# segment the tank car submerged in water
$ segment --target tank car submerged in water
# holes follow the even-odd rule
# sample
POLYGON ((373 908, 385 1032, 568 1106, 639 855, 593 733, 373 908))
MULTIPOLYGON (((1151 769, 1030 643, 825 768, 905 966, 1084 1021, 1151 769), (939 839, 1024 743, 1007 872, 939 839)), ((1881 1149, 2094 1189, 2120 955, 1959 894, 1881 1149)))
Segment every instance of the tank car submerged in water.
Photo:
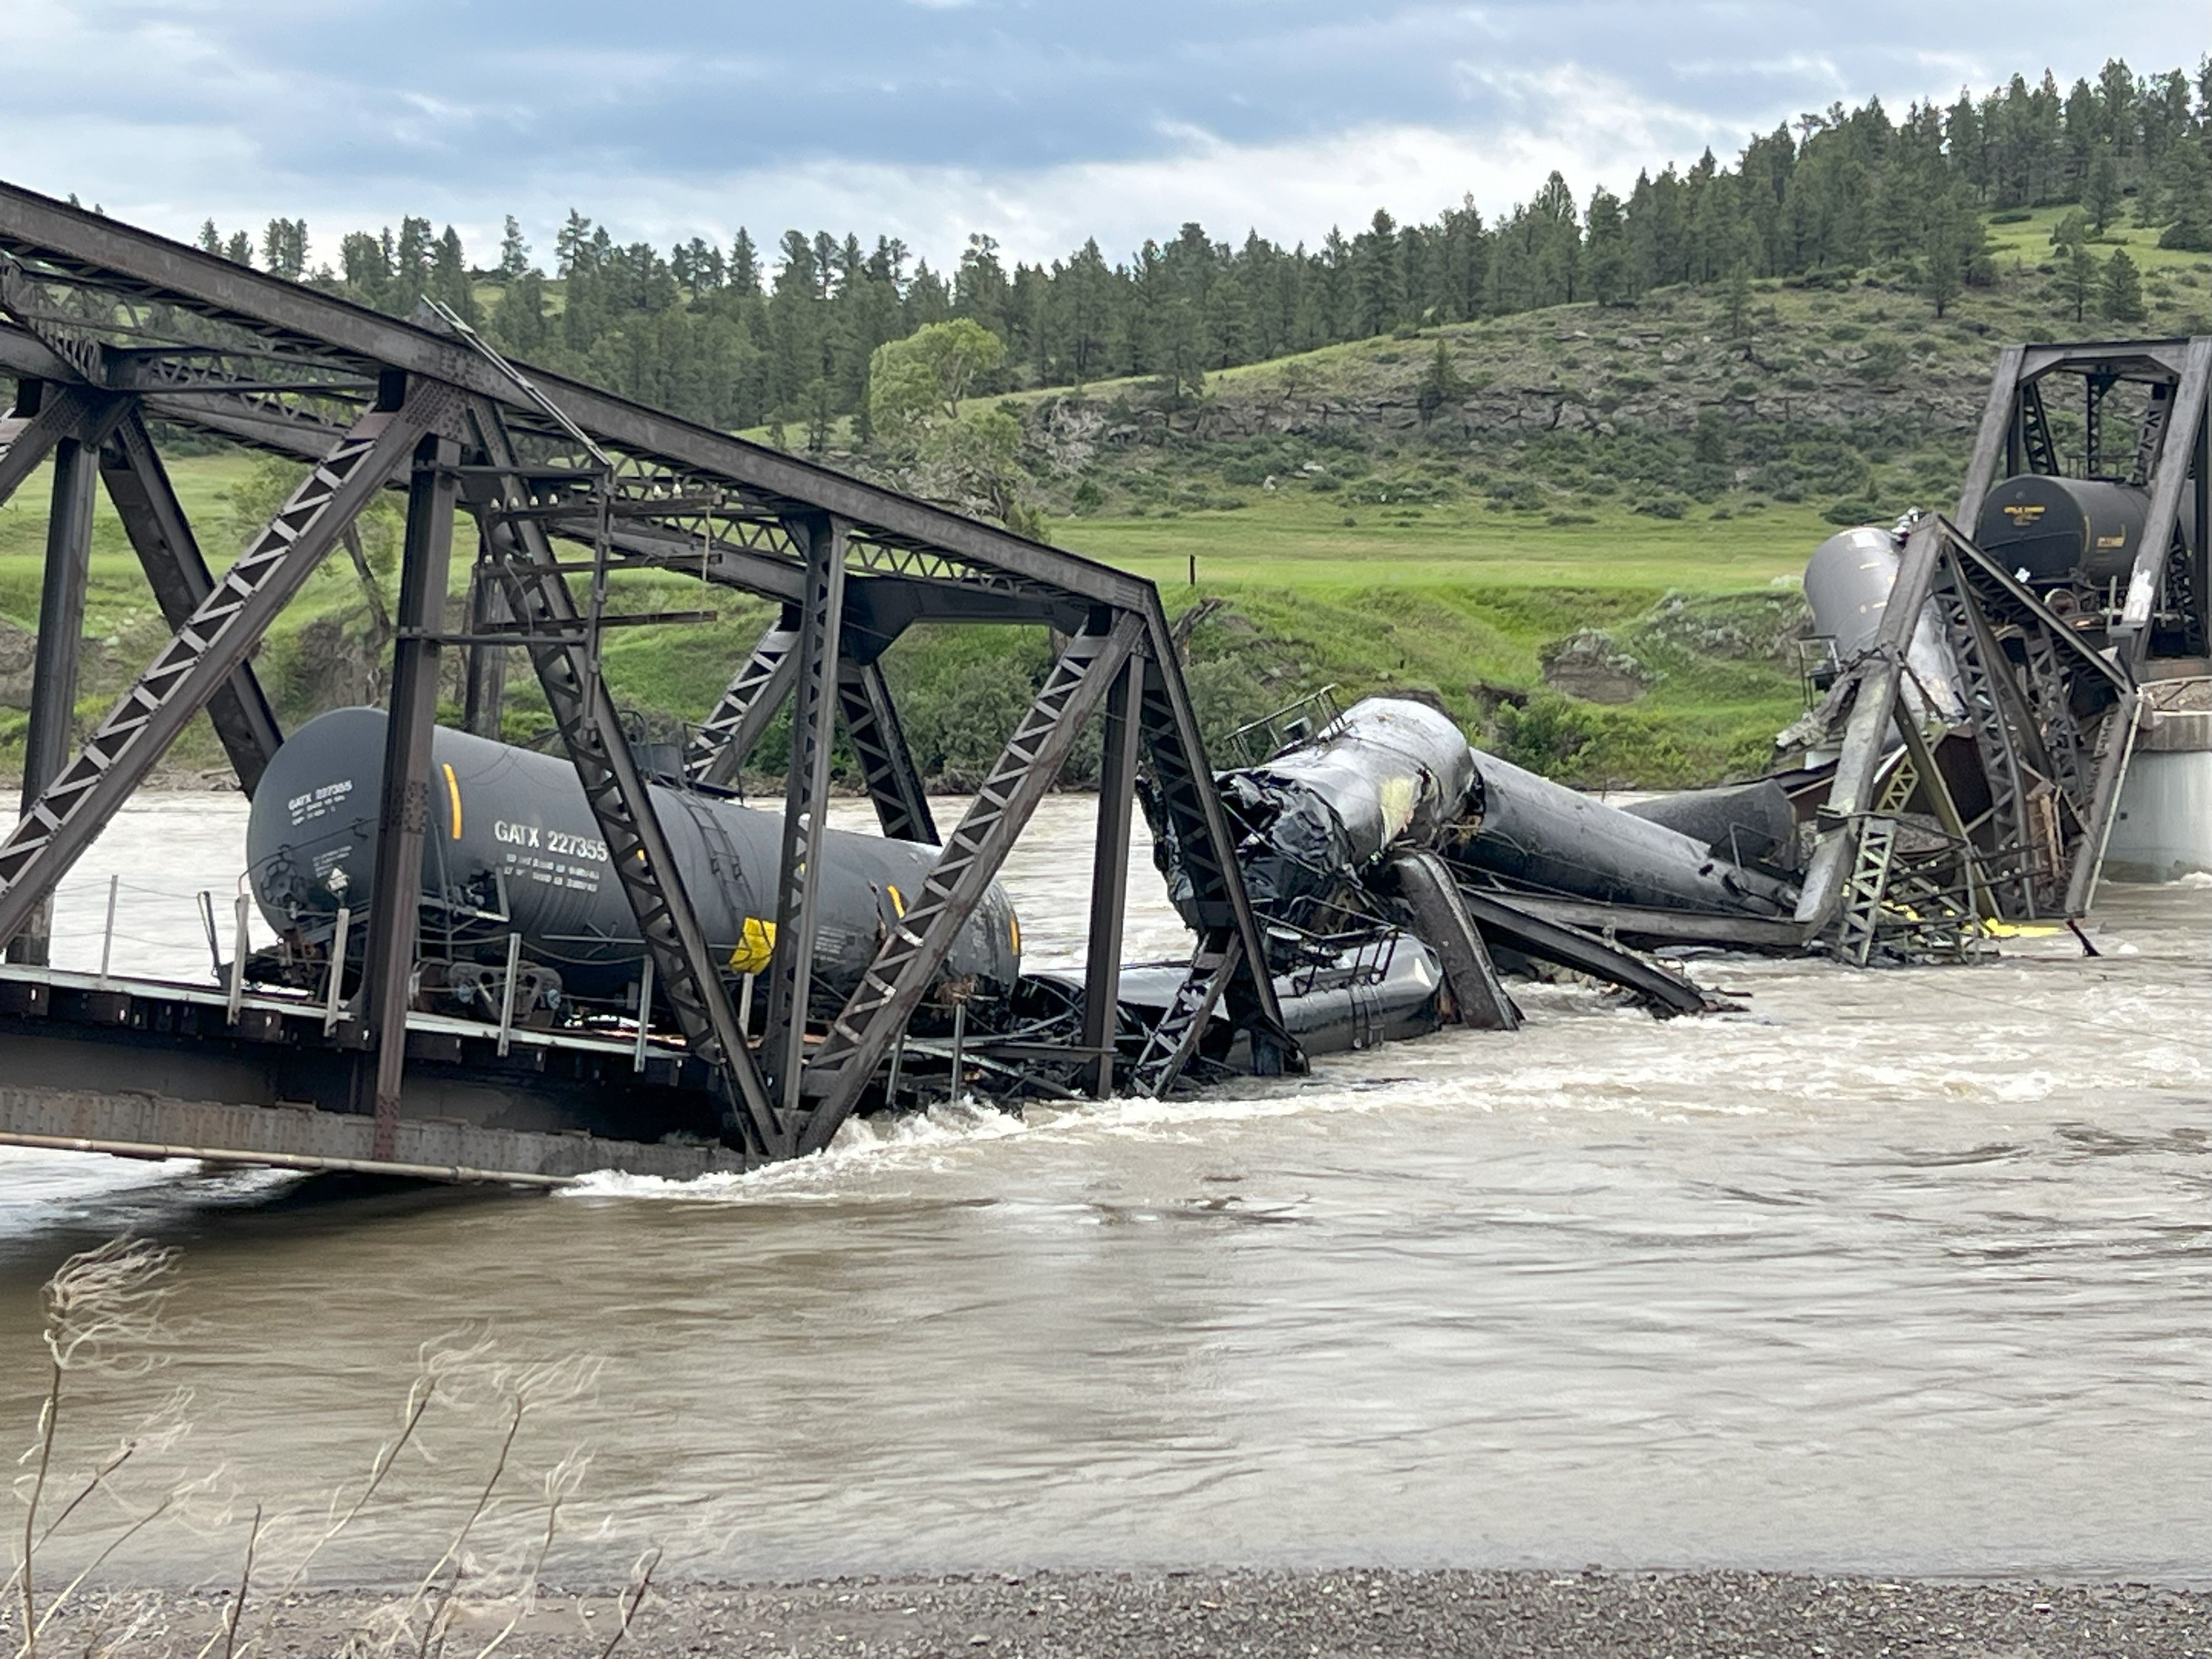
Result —
MULTIPOLYGON (((635 1009, 645 955, 634 918, 574 769, 567 760, 441 728, 434 737, 422 877, 421 943, 424 1000, 467 1010, 482 998, 486 972, 503 972, 508 935, 519 934, 538 1018, 571 1006, 635 1009)), ((374 872, 386 720, 381 710, 347 708, 304 725, 276 754, 254 797, 246 835, 250 882, 263 914, 283 938, 327 950, 342 907, 364 915, 374 872)), ((765 969, 773 951, 782 819, 716 794, 653 785, 652 796, 684 887, 711 947, 737 974, 765 969)), ((939 852, 930 846, 832 830, 826 834, 813 1013, 832 1014, 855 987, 884 937, 920 890, 939 852)), ((951 952, 943 978, 983 995, 1009 995, 1019 977, 1019 924, 1005 890, 994 884, 951 952)))

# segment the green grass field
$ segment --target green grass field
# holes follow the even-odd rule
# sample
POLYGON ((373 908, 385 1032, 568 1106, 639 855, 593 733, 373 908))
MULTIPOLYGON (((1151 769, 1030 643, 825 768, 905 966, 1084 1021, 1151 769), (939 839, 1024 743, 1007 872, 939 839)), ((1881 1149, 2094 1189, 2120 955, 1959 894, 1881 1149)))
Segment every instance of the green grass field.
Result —
POLYGON ((1252 584, 1336 591, 1382 580, 1397 586, 1609 588, 1734 592, 1796 580, 1808 550, 1832 531, 1810 506, 1780 507, 1716 521, 1701 510, 1671 523, 1601 505, 1588 511, 1595 524, 1563 526, 1513 520, 1471 501, 1400 508, 1345 507, 1324 496, 1286 490, 1275 495, 1251 490, 1242 510, 1111 520, 1054 520, 1051 535, 1062 546, 1152 578, 1171 599, 1187 585, 1193 558, 1204 592, 1252 584))
MULTIPOLYGON (((1048 534, 1060 544, 1152 577, 1173 614, 1205 598, 1226 602, 1194 641, 1193 684, 1211 730, 1218 732, 1324 684, 1347 697, 1380 688, 1430 691, 1477 730, 1508 696, 1540 687, 1542 647, 1583 628, 1631 629, 1672 592, 1725 606, 1731 593, 1790 597, 1805 555, 1828 530, 1808 508, 1778 508, 1742 519, 1665 523, 1615 510, 1575 526, 1518 524, 1459 502, 1386 519, 1387 508, 1343 512, 1338 502, 1300 491, 1236 511, 1147 519, 1052 520, 1048 534), (1200 586, 1186 581, 1194 556, 1200 586)), ((1755 763, 1761 744, 1795 710, 1795 678, 1771 665, 1679 661, 1633 708, 1572 709, 1566 745, 1523 747, 1527 759, 1599 781, 1686 781, 1755 763)), ((1036 629, 987 634, 921 629, 895 648, 887 662, 925 762, 955 775, 994 744, 1042 656, 1036 629)), ((618 694, 661 717, 698 719, 763 625, 767 607, 717 592, 715 623, 612 635, 606 660, 618 694)), ((97 720, 167 635, 119 525, 103 500, 96 525, 81 723, 97 720)), ((333 645, 361 632, 365 611, 349 563, 333 557, 273 629, 258 658, 263 677, 289 722, 306 718, 331 681, 333 645)), ((246 533, 232 495, 252 493, 254 459, 229 454, 175 459, 172 475, 217 570, 246 533)), ((0 615, 27 629, 36 623, 48 477, 41 472, 0 510, 0 615)), ((625 606, 696 608, 701 595, 679 578, 660 576, 625 584, 625 606)), ((198 722, 172 757, 181 769, 220 766, 213 735, 198 722)), ((509 729, 521 736, 545 720, 533 686, 517 685, 509 729)), ((0 710, 0 766, 19 757, 23 714, 0 710)), ((456 534, 456 593, 472 551, 465 526, 456 534)))

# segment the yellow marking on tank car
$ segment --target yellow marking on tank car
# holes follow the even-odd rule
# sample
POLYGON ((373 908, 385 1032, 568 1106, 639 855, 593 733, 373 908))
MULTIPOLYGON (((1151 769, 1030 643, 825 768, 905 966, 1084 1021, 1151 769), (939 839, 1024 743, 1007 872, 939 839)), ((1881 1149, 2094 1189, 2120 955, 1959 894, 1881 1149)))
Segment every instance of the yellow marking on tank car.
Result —
POLYGON ((776 928, 775 921, 747 916, 743 923, 739 941, 730 954, 727 965, 743 974, 756 975, 765 970, 773 960, 776 928))
POLYGON ((447 788, 450 804, 451 839, 458 842, 463 836, 463 814, 461 796, 455 772, 452 763, 443 763, 441 768, 447 788))

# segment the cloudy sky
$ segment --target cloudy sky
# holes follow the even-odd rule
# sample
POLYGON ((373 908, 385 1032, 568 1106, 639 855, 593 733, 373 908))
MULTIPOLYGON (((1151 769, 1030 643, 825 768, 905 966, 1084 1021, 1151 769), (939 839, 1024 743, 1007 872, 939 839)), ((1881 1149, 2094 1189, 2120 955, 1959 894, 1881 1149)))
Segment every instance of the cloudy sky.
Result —
POLYGON ((1051 258, 1094 234, 1112 257, 1194 217, 1225 237, 1252 228, 1289 242, 1364 221, 1378 204, 1422 218, 1468 194, 1494 212, 1561 168, 1583 195, 1595 181, 1625 188, 1642 164, 1721 151, 1802 112, 1878 94, 1894 106, 2051 66, 2064 82, 2118 54, 2140 70, 2194 67, 2212 40, 2205 0, 1515 0, 1474 5, 1358 0, 806 0, 779 5, 693 0, 10 0, 0 8, 0 55, 10 70, 0 111, 0 176, 180 235, 211 215, 227 229, 305 216, 319 258, 334 254, 338 232, 416 212, 456 224, 481 258, 511 212, 549 261, 553 228, 573 204, 626 239, 728 235, 744 223, 764 243, 788 226, 896 234, 939 264, 981 229, 1020 258, 1051 258))

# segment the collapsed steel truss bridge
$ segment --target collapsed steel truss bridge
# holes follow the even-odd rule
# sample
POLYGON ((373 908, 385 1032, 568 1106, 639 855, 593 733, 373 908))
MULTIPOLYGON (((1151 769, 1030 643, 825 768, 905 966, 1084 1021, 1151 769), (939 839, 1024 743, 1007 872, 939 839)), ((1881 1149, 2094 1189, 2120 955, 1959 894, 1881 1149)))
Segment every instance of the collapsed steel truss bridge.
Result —
MULTIPOLYGON (((252 659, 273 620, 384 491, 406 495, 376 866, 358 1001, 319 1044, 297 1019, 131 1000, 88 1017, 137 1032, 96 1069, 114 1090, 184 1088, 145 1054, 193 1048, 225 1058, 224 1087, 265 1105, 305 1093, 347 1133, 228 1127, 186 1137, 253 1135, 262 1161, 399 1169, 461 1161, 427 1152, 422 1125, 456 1094, 428 1079, 477 1063, 477 1048, 410 1026, 431 739, 443 653, 465 652, 470 725, 495 732, 507 653, 526 654, 551 709, 684 1041, 670 1077, 712 1097, 720 1124, 720 1164, 748 1166, 823 1148, 866 1093, 1087 720, 1103 713, 1104 756, 1079 1060, 1094 1092, 1112 1088, 1130 807, 1142 769, 1194 880, 1199 938, 1183 988, 1146 1041, 1135 1079, 1155 1091, 1175 1081, 1209 1022, 1225 1012, 1263 1073, 1301 1063, 1283 1023, 1159 596, 1150 582, 845 475, 502 359, 449 314, 400 321, 14 187, 0 185, 0 369, 20 386, 0 455, 0 501, 51 459, 52 489, 21 814, 0 842, 0 934, 21 983, 0 984, 0 1018, 24 1018, 70 1002, 65 975, 41 975, 55 885, 150 774, 193 714, 205 712, 249 795, 283 738, 252 659), (779 608, 683 758, 687 776, 709 786, 732 780, 778 710, 789 708, 792 732, 764 1034, 741 1029, 600 668, 607 576, 643 569, 680 572, 779 608), (961 822, 939 836, 880 665, 884 652, 916 623, 1023 624, 1054 629, 1059 657, 961 822), (812 1032, 807 1017, 833 737, 842 725, 885 835, 942 845, 933 871, 838 1016, 812 1032), (173 635, 81 746, 71 731, 95 494, 104 485, 173 635), (219 577, 212 571, 155 447, 155 423, 190 428, 311 465, 305 482, 219 577), (466 632, 446 623, 453 527, 464 513, 480 531, 466 632)), ((15 1139, 177 1150, 179 1136, 143 1115, 126 1132, 107 1127, 15 1139)), ((550 1169, 539 1153, 501 1144, 488 1154, 512 1171, 550 1169)))

